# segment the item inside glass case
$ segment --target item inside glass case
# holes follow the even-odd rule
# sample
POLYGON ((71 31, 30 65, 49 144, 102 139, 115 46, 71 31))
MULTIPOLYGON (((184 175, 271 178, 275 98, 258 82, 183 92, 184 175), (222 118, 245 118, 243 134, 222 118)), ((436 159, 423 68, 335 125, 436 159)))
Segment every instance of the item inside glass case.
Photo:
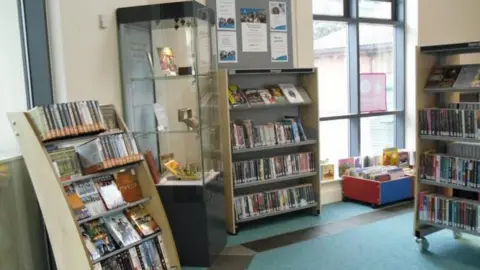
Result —
POLYGON ((158 55, 160 60, 160 66, 163 73, 167 76, 176 76, 177 74, 177 67, 174 54, 172 49, 168 47, 164 47, 162 48, 157 48, 158 55))
POLYGON ((197 118, 193 116, 193 114, 192 109, 185 108, 183 109, 179 109, 178 112, 178 121, 181 122, 185 123, 190 130, 194 130, 198 128, 199 126, 199 122, 197 118))
POLYGON ((172 174, 180 180, 198 180, 200 179, 200 175, 198 175, 200 171, 198 164, 189 164, 186 166, 181 165, 180 163, 174 160, 167 161, 164 165, 172 174))

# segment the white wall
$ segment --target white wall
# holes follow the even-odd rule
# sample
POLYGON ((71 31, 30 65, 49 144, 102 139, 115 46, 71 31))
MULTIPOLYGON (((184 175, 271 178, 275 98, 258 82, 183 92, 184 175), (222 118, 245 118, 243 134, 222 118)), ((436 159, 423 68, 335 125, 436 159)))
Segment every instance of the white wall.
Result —
POLYGON ((20 111, 26 109, 26 99, 24 75, 22 49, 17 4, 17 0, 3 0, 0 10, 0 41, 0 130, 2 130, 0 137, 0 160, 18 154, 18 151, 15 137, 10 127, 5 112, 20 111))
POLYGON ((111 103, 121 110, 121 91, 117 37, 117 30, 115 18, 115 9, 122 7, 148 4, 148 0, 123 0, 107 1, 85 0, 80 1, 66 0, 48 0, 47 6, 51 48, 52 67, 54 71, 54 88, 56 101, 69 101, 91 99, 95 99, 103 103, 111 103), (104 15, 108 27, 104 30, 99 27, 99 15, 104 15))

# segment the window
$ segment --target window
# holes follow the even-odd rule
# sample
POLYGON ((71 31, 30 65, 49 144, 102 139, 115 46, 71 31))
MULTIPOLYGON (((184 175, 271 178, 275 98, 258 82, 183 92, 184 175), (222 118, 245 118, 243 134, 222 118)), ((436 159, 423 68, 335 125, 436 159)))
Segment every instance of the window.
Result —
POLYGON ((396 18, 403 18, 403 8, 397 1, 389 0, 313 0, 314 62, 318 70, 320 125, 320 158, 336 164, 338 159, 348 157, 380 154, 385 147, 395 147, 404 148, 404 91, 403 86, 404 70, 404 22, 396 18))
POLYGON ((17 6, 17 1, 7 1, 0 10, 0 20, 2 27, 0 27, 0 36, 2 36, 0 43, 0 112, 0 140, 0 159, 8 158, 19 154, 15 137, 5 113, 15 111, 24 111, 27 107, 27 100, 25 88, 22 45, 17 6))
POLYGON ((348 84, 349 82, 347 48, 348 28, 346 23, 340 22, 314 21, 314 59, 315 65, 318 69, 318 86, 321 98, 319 104, 320 116, 327 116, 347 114, 349 110, 348 102, 349 98, 348 84))
POLYGON ((392 17, 392 5, 391 0, 359 0, 359 17, 370 18, 391 19, 392 17))
POLYGON ((343 4, 343 0, 319 0, 317 1, 313 1, 313 13, 316 14, 328 15, 341 16, 343 15, 343 8, 344 10, 343 4))

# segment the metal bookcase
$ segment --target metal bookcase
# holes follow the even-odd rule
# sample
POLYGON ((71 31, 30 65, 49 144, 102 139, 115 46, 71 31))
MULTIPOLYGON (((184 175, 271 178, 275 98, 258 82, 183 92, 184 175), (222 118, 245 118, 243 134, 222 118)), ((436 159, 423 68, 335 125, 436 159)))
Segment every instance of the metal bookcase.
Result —
MULTIPOLYGON (((80 136, 46 142, 42 142, 27 113, 23 112, 8 113, 8 118, 15 134, 28 170, 41 209, 56 263, 57 269, 65 269, 80 270, 93 269, 93 265, 130 248, 138 245, 158 235, 158 233, 105 255, 95 260, 90 260, 87 249, 81 235, 79 227, 84 222, 121 211, 132 206, 143 203, 150 215, 160 227, 171 269, 181 269, 173 236, 161 199, 157 192, 147 164, 145 160, 133 162, 114 169, 104 170, 67 181, 61 182, 55 171, 50 157, 47 152, 47 147, 54 144, 65 145, 70 145, 98 137, 103 134, 96 134, 89 136, 80 136), (143 195, 143 199, 125 206, 107 211, 101 215, 92 217, 84 220, 77 221, 67 201, 64 187, 76 181, 88 179, 93 177, 115 173, 122 170, 134 170, 143 195)), ((122 132, 129 132, 128 128, 116 112, 117 121, 122 132)))
POLYGON ((297 69, 225 69, 219 71, 220 108, 221 122, 221 136, 224 172, 224 184, 227 230, 230 234, 237 234, 239 224, 296 211, 309 211, 317 216, 320 212, 320 200, 319 151, 319 122, 317 72, 316 68, 299 68, 297 69), (230 122, 239 119, 245 120, 250 119, 259 124, 280 120, 284 115, 299 116, 307 133, 308 140, 293 144, 271 146, 248 149, 232 150, 230 136, 230 122), (263 181, 235 185, 232 174, 232 164, 236 161, 303 152, 314 152, 316 170, 312 172, 285 176, 263 181), (302 184, 312 184, 314 192, 315 202, 308 205, 279 212, 269 213, 241 220, 236 220, 234 204, 235 197, 257 192, 270 191, 281 188, 293 187, 302 184), (228 99, 228 84, 234 84, 242 88, 261 88, 266 85, 271 85, 281 83, 291 83, 302 86, 312 101, 299 104, 264 105, 246 108, 230 107, 228 99))
MULTIPOLYGON (((420 119, 419 110, 426 108, 434 108, 443 104, 463 101, 460 94, 480 94, 480 88, 457 88, 453 87, 445 88, 426 88, 425 85, 434 66, 440 66, 457 65, 461 64, 463 54, 480 53, 480 42, 464 43, 427 46, 421 46, 417 47, 416 58, 416 72, 417 76, 416 95, 416 117, 417 123, 420 123, 420 119)), ((424 252, 428 249, 429 243, 426 236, 443 229, 450 229, 453 233, 453 237, 457 239, 464 233, 475 235, 480 235, 475 231, 462 229, 452 226, 420 220, 419 215, 419 192, 431 192, 436 195, 450 197, 454 199, 465 199, 456 195, 462 192, 480 192, 480 189, 471 187, 433 181, 432 180, 422 179, 420 169, 417 169, 417 174, 415 180, 415 200, 414 233, 420 251, 424 252)), ((416 143, 417 163, 420 164, 420 158, 423 153, 430 149, 438 149, 450 142, 478 143, 480 141, 474 139, 424 135, 420 135, 420 124, 418 124, 416 143)), ((473 204, 479 204, 472 201, 470 202, 473 204)))

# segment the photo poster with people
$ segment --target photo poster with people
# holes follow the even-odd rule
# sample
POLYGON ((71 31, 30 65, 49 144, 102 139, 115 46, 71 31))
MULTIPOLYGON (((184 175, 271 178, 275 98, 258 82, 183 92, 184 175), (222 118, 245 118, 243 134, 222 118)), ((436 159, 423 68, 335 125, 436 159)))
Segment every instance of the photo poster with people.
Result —
POLYGON ((237 0, 217 0, 216 3, 217 22, 217 26, 218 30, 236 30, 236 14, 235 1, 237 0))
POLYGON ((240 15, 242 39, 242 52, 268 52, 267 43, 267 16, 266 9, 256 8, 240 8, 240 15))
POLYGON ((270 30, 273 31, 281 31, 286 32, 287 30, 287 2, 271 1, 269 3, 270 26, 270 30))
POLYGON ((237 39, 236 32, 230 31, 219 31, 218 34, 218 51, 219 63, 236 63, 238 62, 237 55, 237 39))

